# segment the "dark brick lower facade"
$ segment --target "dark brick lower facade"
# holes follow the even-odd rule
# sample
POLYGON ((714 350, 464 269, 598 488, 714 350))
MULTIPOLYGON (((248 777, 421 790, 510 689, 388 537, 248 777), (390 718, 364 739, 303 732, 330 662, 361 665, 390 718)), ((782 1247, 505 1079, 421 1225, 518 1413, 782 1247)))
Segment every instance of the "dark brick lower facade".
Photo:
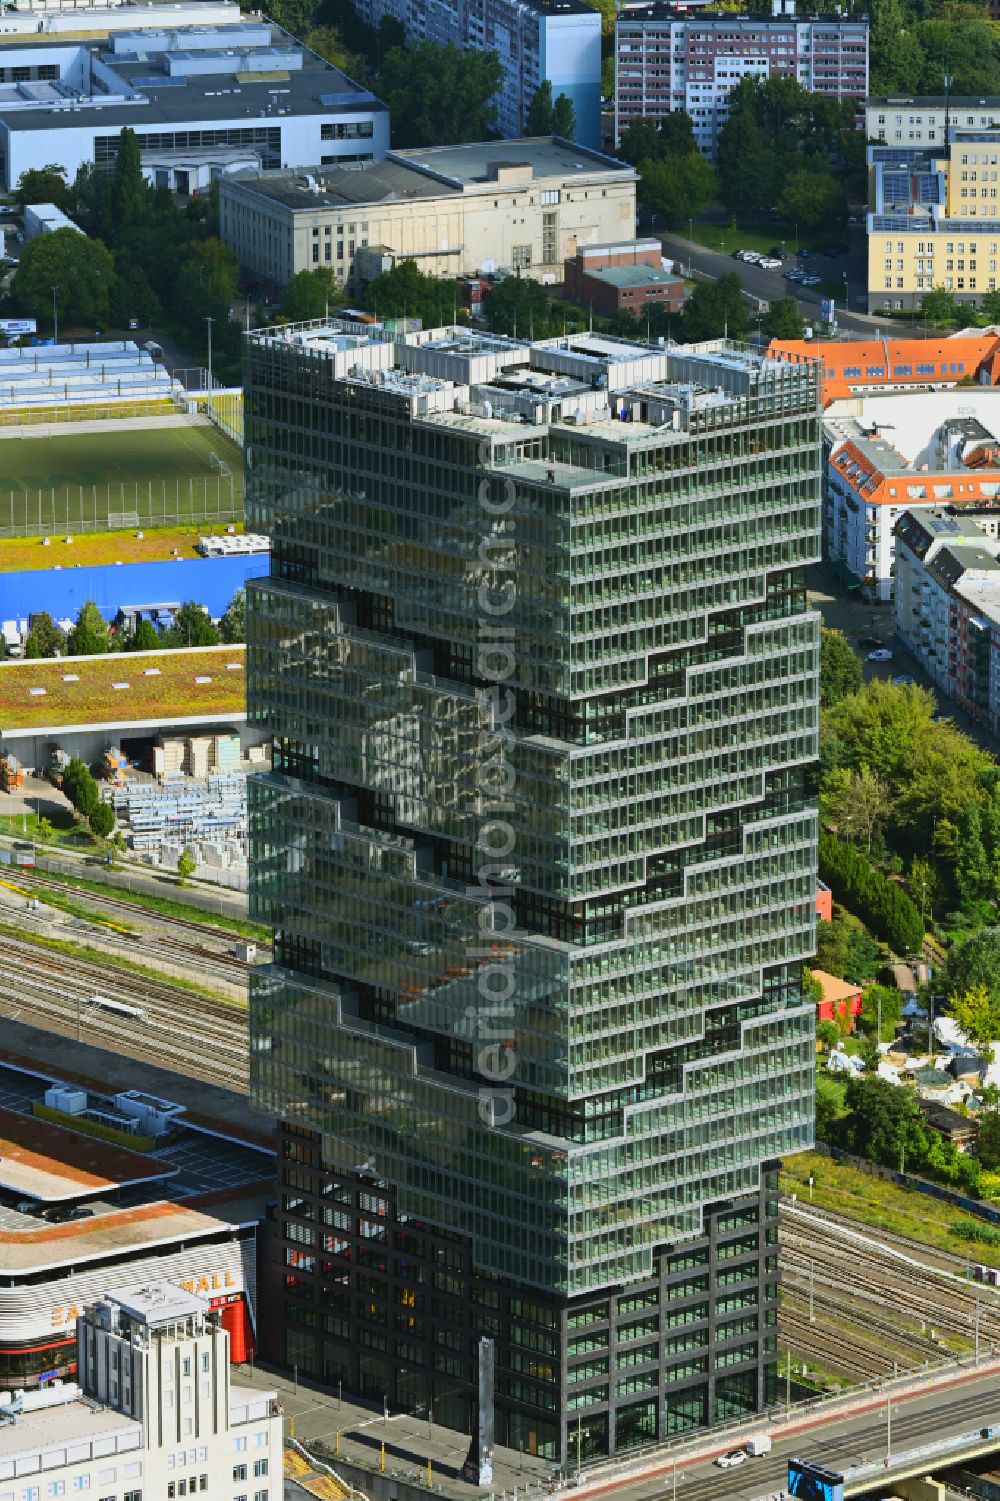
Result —
POLYGON ((777 1172, 773 1164, 764 1174, 761 1194, 709 1207, 704 1239, 660 1250, 653 1280, 569 1300, 544 1295, 473 1266, 470 1243, 398 1214, 393 1188, 361 1175, 344 1175, 323 1162, 321 1137, 287 1124, 282 1130, 277 1204, 263 1238, 260 1267, 263 1352, 273 1360, 331 1385, 470 1433, 475 1412, 478 1340, 489 1335, 496 1345, 496 1440, 568 1467, 757 1410, 767 1401, 777 1350, 777 1172))

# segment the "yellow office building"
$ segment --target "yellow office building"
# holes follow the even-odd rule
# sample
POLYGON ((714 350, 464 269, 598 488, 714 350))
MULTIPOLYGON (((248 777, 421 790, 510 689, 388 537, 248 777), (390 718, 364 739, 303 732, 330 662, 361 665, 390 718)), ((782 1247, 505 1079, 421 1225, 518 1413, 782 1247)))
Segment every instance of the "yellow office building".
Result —
POLYGON ((1000 250, 1000 130, 955 131, 946 146, 917 148, 870 144, 868 151, 870 211, 868 215, 868 312, 917 307, 927 291, 943 286, 961 301, 978 302, 985 292, 998 289, 1000 250))

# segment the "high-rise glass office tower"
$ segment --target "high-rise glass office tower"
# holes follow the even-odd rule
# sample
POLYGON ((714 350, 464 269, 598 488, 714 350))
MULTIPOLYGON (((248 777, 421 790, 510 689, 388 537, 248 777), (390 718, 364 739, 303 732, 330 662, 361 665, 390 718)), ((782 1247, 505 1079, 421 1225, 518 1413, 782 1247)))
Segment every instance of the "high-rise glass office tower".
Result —
POLYGON ((804 779, 818 748, 818 625, 806 606, 802 566, 819 556, 820 441, 816 367, 776 363, 730 345, 656 348, 588 335, 530 343, 454 330, 396 336, 329 325, 248 337, 246 403, 249 519, 272 534, 272 574, 250 587, 249 713, 273 733, 274 766, 252 792, 252 913, 275 928, 274 966, 253 976, 253 1095, 283 1121, 279 1192, 261 1297, 270 1354, 321 1379, 468 1430, 475 1404, 478 1339, 495 1340, 497 1440, 570 1465, 757 1409, 766 1399, 777 1338, 777 1157, 812 1142, 813 1015, 801 992, 801 961, 813 952, 817 827, 804 779))

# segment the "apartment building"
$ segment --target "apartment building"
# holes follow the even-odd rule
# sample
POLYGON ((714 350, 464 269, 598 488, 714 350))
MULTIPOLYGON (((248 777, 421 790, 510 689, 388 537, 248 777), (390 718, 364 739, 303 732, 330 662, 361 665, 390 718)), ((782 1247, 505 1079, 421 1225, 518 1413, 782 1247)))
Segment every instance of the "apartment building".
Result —
POLYGON ((868 99, 865 111, 865 128, 868 141, 902 146, 940 148, 953 131, 976 129, 981 130, 1000 129, 1000 97, 948 96, 928 96, 875 96, 868 99))
POLYGON ((599 12, 581 0, 425 0, 357 0, 356 11, 373 26, 386 16, 401 23, 408 38, 497 52, 503 79, 496 98, 498 126, 504 137, 520 137, 526 133, 528 111, 539 85, 548 79, 554 96, 565 93, 575 108, 577 144, 595 149, 601 146, 600 104, 601 92, 601 20, 599 12))
POLYGON ((836 14, 797 18, 794 0, 772 0, 772 15, 705 14, 659 0, 627 0, 619 9, 616 31, 615 142, 619 141, 633 119, 640 117, 659 119, 673 110, 684 110, 691 116, 696 142, 706 155, 713 158, 719 135, 729 115, 729 92, 743 77, 792 76, 807 90, 830 98, 863 100, 868 93, 869 25, 866 17, 849 18, 836 14))
POLYGON ((997 535, 1000 505, 974 512, 959 512, 953 507, 931 509, 920 513, 905 511, 897 523, 897 583, 894 608, 897 635, 905 642, 938 687, 995 734, 1000 730, 1000 539, 997 535))
POLYGON ((4 1501, 32 1501, 73 1495, 99 1497, 105 1501, 164 1501, 204 1494, 229 1501, 278 1501, 282 1492, 282 1417, 275 1393, 237 1387, 230 1382, 229 1337, 204 1300, 169 1282, 121 1293, 110 1291, 83 1310, 77 1325, 77 1381, 32 1392, 0 1395, 0 1498, 4 1501))
POLYGON ((868 215, 868 311, 919 307, 924 293, 942 285, 960 301, 976 303, 984 292, 998 289, 1000 250, 1000 130, 955 130, 947 143, 935 148, 868 146, 871 211, 868 215))
POLYGON ((248 589, 248 714, 274 736, 274 773, 253 784, 251 910, 277 934, 273 966, 252 971, 252 1095, 281 1120, 281 1185, 266 1262, 267 1350, 299 1371, 468 1431, 476 1407, 495 1413, 496 1440, 565 1464, 631 1449, 763 1408, 772 1395, 777 1348, 777 1159, 811 1142, 815 1011, 801 993, 801 962, 814 951, 817 821, 805 779, 818 751, 818 618, 806 605, 804 565, 819 556, 820 423, 816 374, 723 342, 666 348, 588 334, 528 342, 448 328, 395 337, 329 324, 252 334, 247 341, 248 515, 272 537, 272 575, 248 589), (494 1397, 479 1379, 482 1340, 492 1353, 494 1397))
POLYGON ((553 137, 518 141, 493 141, 389 153, 385 160, 357 169, 314 167, 305 172, 245 173, 224 178, 220 186, 220 233, 248 271, 280 287, 299 271, 326 265, 341 284, 362 285, 399 259, 414 259, 426 273, 454 277, 504 269, 552 283, 563 280, 563 260, 583 246, 634 236, 637 173, 626 164, 553 137))
POLYGON ((995 329, 978 332, 965 331, 946 337, 920 339, 859 337, 834 340, 772 340, 768 350, 770 357, 798 362, 815 362, 819 368, 824 408, 836 402, 841 413, 850 410, 842 404, 852 397, 909 390, 944 389, 972 381, 984 387, 1000 384, 1000 335, 995 329))
POLYGON ((915 514, 946 505, 974 509, 995 506, 1000 495, 1000 421, 995 395, 976 391, 972 405, 964 393, 915 393, 905 396, 873 396, 854 403, 836 403, 828 409, 824 425, 827 456, 824 507, 824 541, 827 558, 841 566, 872 602, 888 602, 894 595, 896 570, 896 523, 905 511, 915 514))

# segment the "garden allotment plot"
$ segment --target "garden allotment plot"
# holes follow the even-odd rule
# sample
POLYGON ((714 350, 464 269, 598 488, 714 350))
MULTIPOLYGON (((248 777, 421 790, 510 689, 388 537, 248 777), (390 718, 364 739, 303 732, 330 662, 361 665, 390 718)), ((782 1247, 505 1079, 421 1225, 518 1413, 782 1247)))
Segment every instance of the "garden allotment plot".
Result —
POLYGON ((212 426, 183 426, 38 437, 11 437, 0 440, 0 536, 41 535, 242 520, 243 462, 241 451, 212 426))

